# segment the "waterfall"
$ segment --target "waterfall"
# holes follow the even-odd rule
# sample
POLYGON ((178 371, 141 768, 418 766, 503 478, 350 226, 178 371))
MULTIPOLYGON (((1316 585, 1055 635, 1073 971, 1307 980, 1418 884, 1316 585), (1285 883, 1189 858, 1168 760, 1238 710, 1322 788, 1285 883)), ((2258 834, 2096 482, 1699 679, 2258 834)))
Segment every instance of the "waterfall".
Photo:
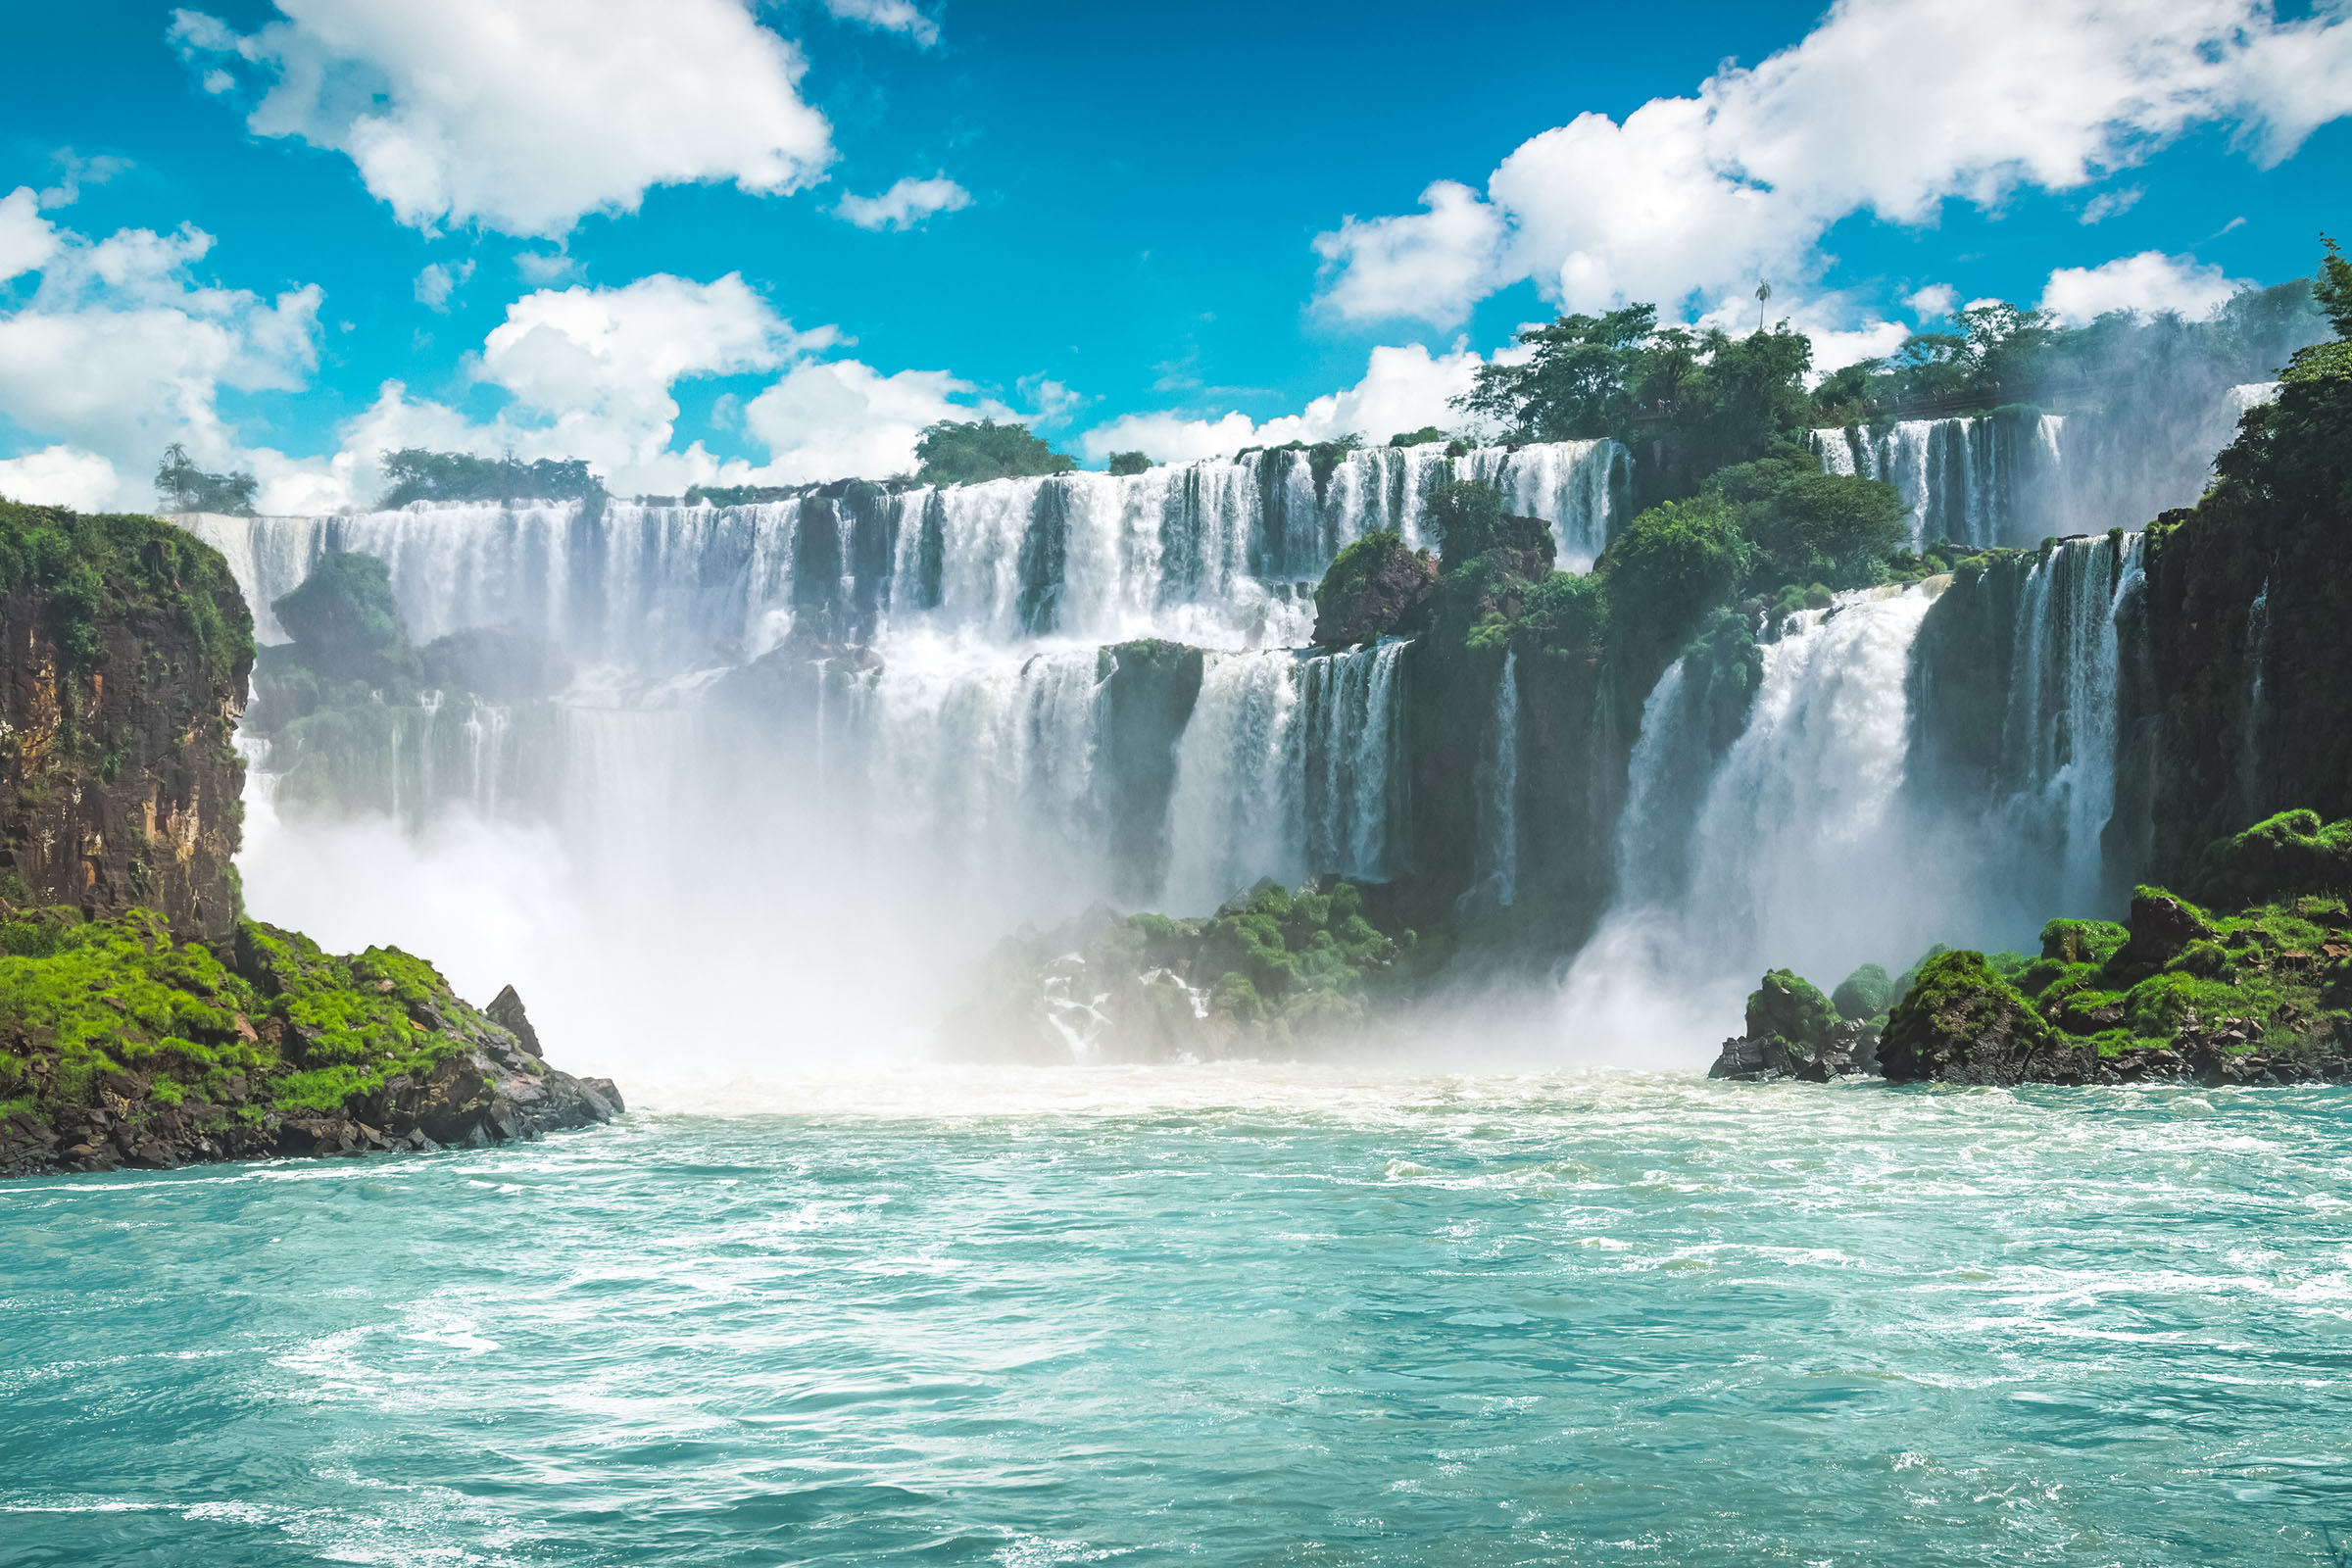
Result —
POLYGON ((1199 698, 1180 741, 1171 815, 1171 863, 1165 903, 1177 912, 1205 913, 1263 875, 1287 882, 1331 873, 1385 881, 1398 865, 1400 706, 1397 673, 1406 643, 1391 639, 1372 649, 1303 658, 1288 653, 1207 655, 1199 698))
POLYGON ((1393 872, 1392 824, 1398 814, 1392 789, 1401 739, 1396 680, 1406 643, 1389 638, 1373 649, 1314 657, 1298 662, 1302 680, 1298 716, 1302 731, 1304 853, 1309 872, 1342 874, 1374 881, 1386 880, 1393 872))
POLYGON ((1994 826, 2032 850, 2024 864, 2048 871, 2047 884, 2027 902, 2087 914, 2108 905, 2102 834, 2115 808, 2121 608, 2142 581, 2140 534, 2117 542, 2105 537, 2064 539, 2043 553, 2029 571, 2020 598, 2002 740, 2002 772, 2011 792, 1994 826))
POLYGON ((1882 428, 1849 427, 1814 430, 1810 441, 1826 472, 1879 479, 1894 486, 1903 503, 1912 548, 1919 552, 1942 540, 1978 546, 2027 544, 2056 523, 2055 491, 2043 481, 2058 471, 2063 456, 2061 416, 2033 414, 2027 420, 2005 414, 1898 421, 1882 428))
POLYGON ((1176 785, 1171 805, 1171 864, 1166 901, 1174 913, 1204 914, 1265 874, 1290 883, 1305 872, 1297 713, 1300 684, 1294 656, 1287 654, 1214 654, 1206 655, 1200 691, 1179 745, 1176 785))
POLYGON ((1494 486, 1512 511, 1548 524, 1564 568, 1584 570, 1606 545, 1630 479, 1630 457, 1613 441, 1481 448, 1450 459, 1439 445, 1348 451, 1319 477, 1307 453, 1287 450, 1165 466, 1127 476, 1088 473, 896 491, 856 483, 781 502, 730 507, 632 503, 416 504, 395 511, 323 517, 187 516, 182 523, 223 552, 254 609, 262 642, 286 640, 270 610, 330 549, 381 556, 414 639, 420 643, 465 627, 513 624, 551 636, 577 661, 659 674, 737 661, 774 649, 804 620, 819 642, 858 641, 881 646, 912 634, 1006 645, 1052 636, 1102 644, 1152 636, 1220 650, 1301 645, 1312 626, 1311 583, 1340 548, 1375 528, 1396 528, 1416 545, 1429 543, 1423 517, 1426 491, 1444 477, 1494 486))
POLYGON ((2250 606, 2246 635, 2246 657, 2249 673, 2248 697, 2242 728, 2237 770, 2239 821, 2249 825, 2265 816, 2269 804, 2263 776, 2267 665, 2269 658, 2270 616, 2270 580, 2267 574, 2260 592, 2250 606))
POLYGON ((1481 776, 1479 880, 1464 901, 1483 900, 1502 908, 1512 905, 1516 895, 1519 849, 1518 814, 1519 771, 1519 699, 1515 650, 1507 650, 1501 666, 1490 720, 1489 735, 1479 770, 1481 776))
POLYGON ((1646 701, 1617 843, 1620 885, 1599 929, 1571 966, 1561 1003, 1564 1032, 1575 1050, 1603 1057, 1656 1040, 1695 1063, 1763 968, 1788 965, 1831 986, 1861 961, 1903 962, 1945 930, 1941 877, 1915 855, 1899 796, 1907 762, 1909 658, 1935 590, 1921 586, 1841 594, 1829 610, 1800 612, 1763 649, 1764 676, 1743 730, 1712 771, 1691 816, 1680 792, 1696 737, 1680 665, 1671 668, 1646 701))

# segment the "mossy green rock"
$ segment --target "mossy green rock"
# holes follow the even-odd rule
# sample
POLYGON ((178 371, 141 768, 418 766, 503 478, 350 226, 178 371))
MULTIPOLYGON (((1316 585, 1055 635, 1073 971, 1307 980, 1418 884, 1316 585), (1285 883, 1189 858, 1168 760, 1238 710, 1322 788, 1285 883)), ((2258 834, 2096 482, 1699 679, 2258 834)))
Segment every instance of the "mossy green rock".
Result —
POLYGON ((1317 618, 1313 634, 1314 643, 1335 649, 1370 643, 1390 635, 1409 636, 1425 627, 1439 580, 1438 564, 1426 551, 1411 550, 1396 530, 1377 530, 1346 546, 1332 562, 1315 593, 1317 618))
POLYGON ((193 536, 148 516, 88 514, 0 502, 0 894, 14 902, 66 905, 93 916, 119 915, 136 906, 160 910, 181 934, 225 943, 239 914, 236 873, 244 765, 231 741, 254 654, 250 616, 222 557, 193 536))
POLYGON ((1775 1037, 1811 1054, 1828 1048, 1838 1013, 1819 989, 1788 969, 1768 971, 1757 990, 1749 995, 1745 1011, 1746 1032, 1749 1038, 1775 1037))
POLYGON ((1368 917, 1362 888, 1337 879, 1294 891, 1266 879, 1205 919, 1176 919, 1151 912, 1123 917, 1101 907, 1051 933, 1026 929, 999 944, 940 1030, 942 1049, 953 1055, 1048 1061, 1204 1059, 1356 1042, 1376 1005, 1400 1002, 1407 991, 1403 964, 1417 948, 1413 931, 1385 932, 1368 917))
POLYGON ((328 956, 300 934, 241 921, 228 962, 201 943, 176 941, 160 915, 144 909, 90 923, 69 908, 7 911, 0 927, 0 1173, 172 1165, 218 1158, 502 1141, 610 1118, 621 1103, 609 1081, 576 1079, 544 1066, 512 1030, 462 1002, 430 964, 391 947, 351 956, 328 956))
POLYGON ((1941 954, 1925 964, 1911 990, 1894 1007, 1880 1043, 1879 1057, 1884 1076, 1894 1082, 1930 1080, 1957 1084, 2012 1085, 2023 1082, 2082 1082, 2093 1074, 2096 1049, 2069 1041, 2050 1026, 2022 993, 1994 972, 1982 953, 1960 951, 1941 954))

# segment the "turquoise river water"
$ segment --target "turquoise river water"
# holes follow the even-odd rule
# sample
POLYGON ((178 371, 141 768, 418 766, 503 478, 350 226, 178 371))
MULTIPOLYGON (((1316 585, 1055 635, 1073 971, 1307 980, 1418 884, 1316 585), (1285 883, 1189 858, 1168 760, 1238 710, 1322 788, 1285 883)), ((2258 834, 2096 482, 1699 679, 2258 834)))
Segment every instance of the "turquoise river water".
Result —
POLYGON ((953 1073, 766 1089, 777 1114, 660 1112, 509 1151, 0 1182, 0 1561, 12 1565, 1053 1563, 1174 1564, 2221 1564, 2352 1561, 2352 1091, 1897 1091, 1879 1086, 1730 1086, 1632 1074, 1410 1077, 1269 1067, 953 1073))

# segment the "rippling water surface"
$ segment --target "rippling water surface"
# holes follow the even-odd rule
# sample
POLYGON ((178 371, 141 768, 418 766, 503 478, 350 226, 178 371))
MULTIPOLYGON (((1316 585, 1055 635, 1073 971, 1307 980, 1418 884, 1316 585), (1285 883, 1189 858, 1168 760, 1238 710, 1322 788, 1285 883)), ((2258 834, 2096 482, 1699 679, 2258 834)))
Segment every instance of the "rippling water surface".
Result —
POLYGON ((2352 1091, 1972 1091, 1717 1085, 1649 1076, 1379 1077, 1271 1068, 912 1076, 765 1090, 778 1114, 658 1113, 511 1151, 0 1183, 0 1562, 77 1564, 1479 1563, 2328 1563, 2328 1532, 2352 1547, 2352 1091))

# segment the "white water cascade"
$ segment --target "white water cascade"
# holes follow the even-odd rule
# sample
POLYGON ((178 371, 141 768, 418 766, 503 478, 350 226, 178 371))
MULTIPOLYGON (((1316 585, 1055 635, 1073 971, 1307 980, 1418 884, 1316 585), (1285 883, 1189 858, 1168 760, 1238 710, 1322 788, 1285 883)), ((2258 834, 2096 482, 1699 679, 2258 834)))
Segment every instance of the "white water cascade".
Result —
POLYGON ((2130 534, 2119 544, 2106 536, 2067 538, 2044 552, 2030 570, 2021 593, 2002 747, 2011 792, 1993 831, 2011 836, 2027 850, 2020 866, 2044 870, 2026 906, 2091 912, 2108 904, 2102 835, 2116 806, 2118 683, 2121 649, 2118 615, 2143 582, 2141 534, 2130 534))
POLYGON ((735 507, 608 504, 424 505, 359 515, 241 518, 200 514, 183 521, 224 554, 255 608, 261 641, 285 640, 269 608, 332 548, 384 558, 413 639, 420 643, 464 627, 514 624, 554 637, 577 661, 662 674, 755 657, 780 644, 800 619, 817 614, 875 647, 914 634, 1004 646, 1048 636, 1100 644, 1150 636, 1218 649, 1297 647, 1312 630, 1311 584, 1340 548, 1377 528, 1397 528, 1413 546, 1433 544, 1422 515, 1427 490, 1443 477, 1495 486, 1511 510, 1549 524, 1563 569, 1587 570, 1613 529, 1631 469, 1624 448, 1608 441, 1475 449, 1452 459, 1439 445, 1362 450, 1340 457, 1319 484, 1309 453, 1287 450, 1161 467, 1127 476, 1085 473, 897 492, 857 485, 840 494, 735 507))
POLYGON ((1918 551, 1943 539, 1974 546, 2026 544, 2052 530, 2059 517, 2048 506, 2060 493, 2056 480, 2063 467, 2064 419, 2054 415, 2033 416, 2027 429, 1994 416, 1904 420, 1878 429, 1835 428, 1814 431, 1811 439, 1826 471, 1882 480, 1893 486, 1903 501, 1912 547, 1918 551))
POLYGON ((1744 730, 1716 764, 1692 810, 1684 775, 1692 758, 1706 755, 1681 664, 1670 669, 1647 701, 1617 838, 1618 891, 1594 937, 1574 960, 1561 1001, 1563 1031, 1572 1051, 1598 1059, 1657 1059, 1659 1043, 1681 1063, 1696 1065, 1739 1018, 1742 998, 1765 967, 1790 966, 1831 986, 1862 961, 1903 963, 1948 928, 1950 908, 1937 901, 1950 882, 1917 853, 1901 803, 1908 736, 1908 678, 1912 646, 1940 584, 1841 594, 1830 610, 1800 612, 1763 651, 1764 674, 1744 730))
POLYGON ((1519 854, 1519 700, 1516 650, 1506 651, 1497 679, 1485 754, 1480 760, 1479 880, 1464 900, 1490 903, 1496 907, 1509 907, 1516 899, 1519 854))

